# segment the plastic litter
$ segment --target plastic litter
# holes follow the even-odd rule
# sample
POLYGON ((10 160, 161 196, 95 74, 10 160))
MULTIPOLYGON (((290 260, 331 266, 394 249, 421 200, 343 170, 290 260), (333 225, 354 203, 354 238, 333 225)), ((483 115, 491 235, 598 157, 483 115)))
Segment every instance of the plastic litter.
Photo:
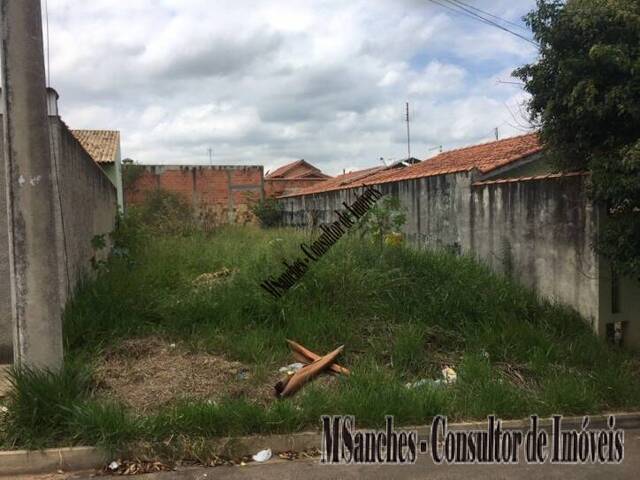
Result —
POLYGON ((443 379, 446 384, 452 384, 456 382, 457 380, 457 375, 456 371, 452 368, 447 366, 445 366, 442 370, 443 379))
POLYGON ((440 379, 432 380, 434 379, 421 379, 414 382, 409 382, 404 385, 406 386, 404 387, 413 389, 414 388, 418 388, 424 386, 441 386, 444 382, 440 379))
POLYGON ((457 381, 457 374, 455 370, 451 367, 445 366, 442 370, 442 379, 421 379, 414 382, 407 382, 404 387, 412 389, 417 388, 424 386, 440 387, 453 384, 457 381))
POLYGON ((296 372, 305 366, 303 365, 305 364, 298 362, 285 366, 281 367, 279 370, 280 373, 284 373, 291 374, 296 372))
POLYGON ((120 463, 116 461, 112 461, 108 466, 109 470, 114 471, 118 470, 120 467, 120 463))
POLYGON ((272 452, 271 449, 266 449, 260 451, 254 455, 252 457, 253 460, 257 462, 265 462, 269 460, 272 456, 272 452))

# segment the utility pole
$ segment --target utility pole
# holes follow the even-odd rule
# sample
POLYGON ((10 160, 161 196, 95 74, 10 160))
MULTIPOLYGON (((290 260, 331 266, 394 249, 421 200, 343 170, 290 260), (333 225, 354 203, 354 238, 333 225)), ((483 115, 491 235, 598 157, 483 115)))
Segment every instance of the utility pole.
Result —
POLYGON ((499 140, 499 127, 495 127, 495 135, 496 141, 499 140))
POLYGON ((5 112, 3 124, 4 142, 4 182, 1 188, 6 188, 8 228, 8 249, 13 326, 14 332, 13 349, 15 365, 56 370, 62 366, 63 350, 58 265, 58 252, 53 182, 54 176, 52 161, 46 97, 46 85, 43 52, 43 38, 40 0, 0 0, 2 71, 2 84, 5 112))
POLYGON ((409 104, 410 103, 406 102, 406 114, 407 134, 407 148, 408 154, 407 159, 411 158, 410 137, 410 123, 409 108, 409 104))
POLYGON ((209 159, 210 165, 213 165, 213 150, 210 146, 210 148, 208 148, 209 159))

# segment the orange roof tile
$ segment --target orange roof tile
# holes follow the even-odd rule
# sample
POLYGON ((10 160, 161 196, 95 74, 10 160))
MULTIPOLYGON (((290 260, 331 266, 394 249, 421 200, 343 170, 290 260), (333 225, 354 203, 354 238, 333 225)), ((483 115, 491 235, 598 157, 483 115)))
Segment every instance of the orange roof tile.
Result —
POLYGON ((331 178, 312 186, 306 188, 300 189, 295 192, 281 196, 280 198, 284 197, 305 195, 347 188, 352 184, 365 179, 384 169, 386 167, 374 167, 372 168, 349 172, 348 173, 331 178))
POLYGON ((118 131, 104 130, 71 130, 72 133, 82 146, 86 150, 96 163, 112 163, 116 162, 120 141, 120 134, 118 131))
POLYGON ((266 179, 285 178, 289 179, 294 178, 303 178, 308 177, 310 173, 314 174, 318 177, 325 178, 329 178, 331 177, 323 173, 316 167, 307 162, 303 159, 302 159, 282 166, 273 171, 268 173, 265 177, 266 179), (308 167, 310 171, 304 174, 300 175, 287 176, 286 174, 297 167, 303 165, 308 167))
POLYGON ((315 186, 303 189, 285 196, 298 196, 346 188, 354 188, 364 184, 371 185, 432 176, 466 171, 477 169, 482 173, 486 173, 541 151, 542 147, 537 134, 533 133, 453 150, 441 153, 420 163, 401 169, 392 169, 380 167, 364 170, 341 176, 315 186))

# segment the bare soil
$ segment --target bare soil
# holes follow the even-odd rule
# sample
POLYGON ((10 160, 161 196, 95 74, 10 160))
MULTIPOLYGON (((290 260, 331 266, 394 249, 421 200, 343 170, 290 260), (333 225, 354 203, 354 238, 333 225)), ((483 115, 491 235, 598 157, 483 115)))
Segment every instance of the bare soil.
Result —
POLYGON ((262 380, 256 376, 255 369, 236 361, 230 361, 219 355, 189 352, 182 345, 170 343, 154 337, 127 340, 106 352, 96 369, 96 378, 99 395, 120 401, 137 411, 142 412, 153 410, 184 399, 210 401, 215 402, 225 398, 244 398, 266 404, 275 401, 273 387, 278 377, 277 371, 262 380))

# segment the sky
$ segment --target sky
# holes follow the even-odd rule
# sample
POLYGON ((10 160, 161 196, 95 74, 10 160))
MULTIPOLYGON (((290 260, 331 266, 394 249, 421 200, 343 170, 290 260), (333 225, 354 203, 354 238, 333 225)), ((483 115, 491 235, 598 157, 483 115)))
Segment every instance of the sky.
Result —
MULTIPOLYGON (((522 103, 527 99, 520 85, 510 76, 513 69, 536 60, 536 47, 518 38, 424 0, 90 0, 48 0, 50 83, 59 93, 60 115, 71 129, 113 129, 121 131, 122 157, 149 164, 210 164, 209 148, 213 150, 213 164, 264 165, 266 170, 303 158, 329 174, 374 166, 407 157, 405 102, 410 104, 411 156, 423 159, 436 154, 441 146, 446 150, 493 139, 498 126, 500 138, 522 134, 526 125, 522 103)), ((516 23, 534 6, 536 0, 465 0, 471 4, 516 23)))

